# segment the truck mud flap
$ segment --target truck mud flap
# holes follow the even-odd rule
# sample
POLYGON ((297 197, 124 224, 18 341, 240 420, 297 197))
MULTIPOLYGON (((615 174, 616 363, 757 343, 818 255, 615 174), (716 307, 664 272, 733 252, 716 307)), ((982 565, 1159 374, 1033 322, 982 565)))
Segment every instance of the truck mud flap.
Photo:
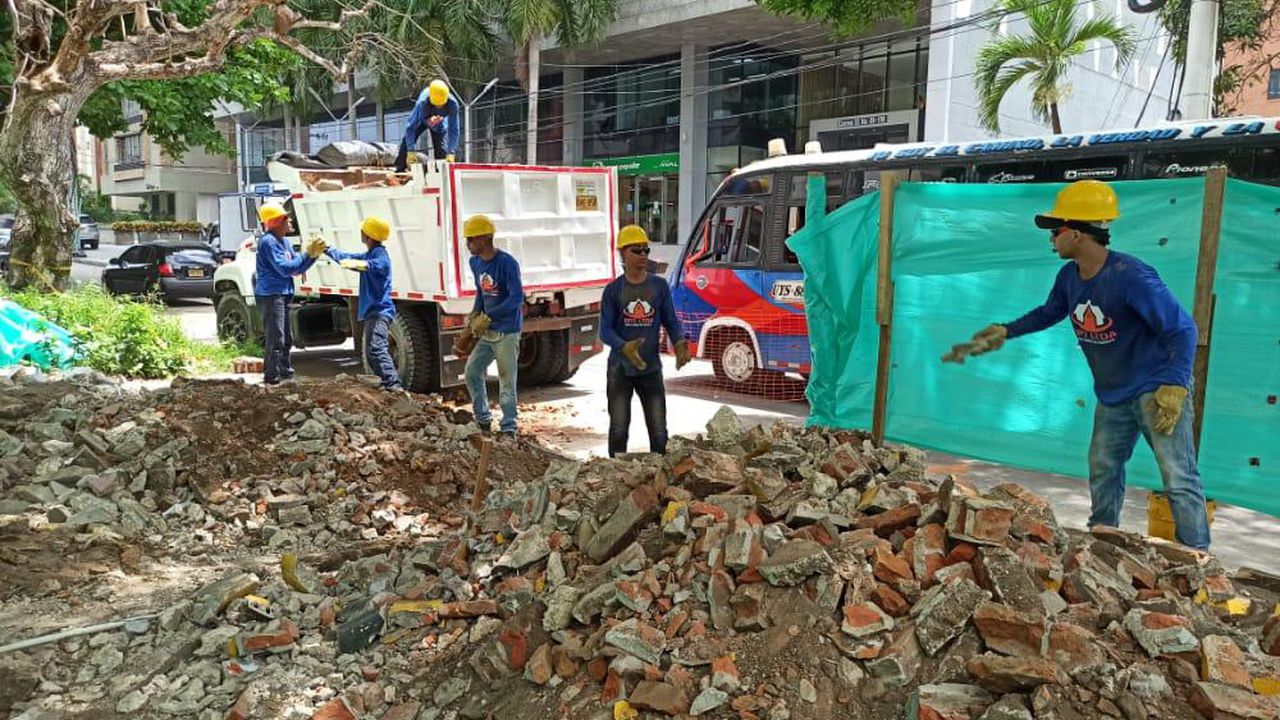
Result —
POLYGON ((573 318, 569 329, 569 365, 571 369, 575 368, 591 357, 601 352, 603 346, 599 339, 599 316, 594 314, 583 317, 573 318))

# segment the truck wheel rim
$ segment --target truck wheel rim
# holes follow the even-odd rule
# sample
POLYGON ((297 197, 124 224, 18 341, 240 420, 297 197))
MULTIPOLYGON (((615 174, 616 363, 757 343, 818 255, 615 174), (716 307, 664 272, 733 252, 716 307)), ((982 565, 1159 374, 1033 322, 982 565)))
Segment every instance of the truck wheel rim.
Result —
POLYGON ((726 376, 732 381, 740 383, 745 382, 750 379, 756 368, 754 350, 750 345, 742 341, 735 341, 726 346, 722 354, 722 362, 726 376))

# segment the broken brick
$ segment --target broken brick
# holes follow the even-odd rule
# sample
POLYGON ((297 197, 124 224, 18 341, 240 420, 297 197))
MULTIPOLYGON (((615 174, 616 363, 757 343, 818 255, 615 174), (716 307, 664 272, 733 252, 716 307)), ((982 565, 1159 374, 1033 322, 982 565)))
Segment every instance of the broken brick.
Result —
POLYGON ((1007 655, 1030 657, 1038 657, 1046 652, 1048 640, 1048 629, 1046 620, 1042 615, 1032 612, 1022 612, 1006 605, 987 602, 978 606, 973 615, 973 622, 988 649, 1007 655))
POLYGON ((630 704, 637 708, 651 710, 669 715, 678 715, 686 713, 689 708, 689 699, 679 688, 664 682, 642 681, 628 698, 630 704))
POLYGON ((841 627, 842 632, 852 637, 861 638, 894 628, 894 620, 879 609, 876 605, 866 603, 847 606, 843 610, 843 621, 841 627))
POLYGON ((965 665, 966 669, 978 684, 991 691, 1001 694, 1031 690, 1043 684, 1060 684, 1059 668, 1053 661, 1046 658, 1008 657, 987 653, 969 659, 965 665))
POLYGON ((887 614, 895 618, 905 617, 910 611, 911 606, 903 596, 888 586, 880 585, 872 592, 871 600, 887 614))
POLYGON ((946 526, 951 537, 976 544, 1003 545, 1009 535, 1014 512, 1013 508, 1005 503, 981 498, 961 497, 952 497, 946 526))
POLYGON ((1231 686, 1205 682, 1199 682, 1194 685, 1189 699, 1192 706, 1203 716, 1209 720, 1273 720, 1280 715, 1280 698, 1259 695, 1231 686))
POLYGON ((919 504, 911 503, 877 514, 864 516, 857 521, 855 526, 860 529, 870 529, 878 536, 887 538, 895 532, 914 527, 921 515, 921 508, 919 504))
POLYGON ((1229 637, 1217 635, 1210 635, 1201 639, 1201 676, 1204 681, 1232 685, 1247 689, 1252 687, 1250 672, 1246 668, 1244 654, 1229 637))
POLYGON ((356 715, 344 698, 339 697, 332 700, 315 711, 311 717, 311 720, 356 720, 356 715))
POLYGON ((657 495, 650 485, 641 485, 630 492, 618 505, 614 512, 585 546, 584 550, 594 561, 601 562, 614 556, 630 543, 644 522, 656 512, 658 501, 657 495))

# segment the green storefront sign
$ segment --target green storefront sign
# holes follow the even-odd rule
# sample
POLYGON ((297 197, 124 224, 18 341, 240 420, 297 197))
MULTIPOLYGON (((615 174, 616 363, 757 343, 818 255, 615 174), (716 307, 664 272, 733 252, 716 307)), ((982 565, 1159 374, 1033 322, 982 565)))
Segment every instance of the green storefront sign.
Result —
POLYGON ((616 167, 622 176, 679 173, 679 153, 665 153, 648 155, 593 159, 585 161, 587 166, 598 167, 616 167))

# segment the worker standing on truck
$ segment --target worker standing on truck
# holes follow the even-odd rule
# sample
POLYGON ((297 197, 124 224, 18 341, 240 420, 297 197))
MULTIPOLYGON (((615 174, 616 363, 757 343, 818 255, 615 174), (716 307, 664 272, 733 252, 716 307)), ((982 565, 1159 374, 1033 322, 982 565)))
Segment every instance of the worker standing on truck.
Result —
POLYGON ((1011 323, 991 325, 975 335, 970 343, 959 345, 943 360, 955 360, 999 349, 1005 340, 1043 330, 1069 316, 1094 378, 1098 402, 1089 454, 1089 477, 1092 512, 1087 524, 1118 527, 1125 491, 1125 466, 1141 433, 1154 452, 1173 513, 1179 543, 1205 551, 1210 543, 1205 499, 1197 465, 1193 434, 1193 406, 1189 391, 1197 336, 1195 323, 1151 267, 1133 256, 1109 250, 1110 222, 1119 216, 1117 196, 1111 187, 1094 179, 1071 183, 1058 194, 1052 211, 1035 217, 1036 226, 1050 231, 1052 248, 1068 263, 1060 269, 1046 303, 1011 323))
POLYGON ((649 238, 641 226, 629 225, 620 230, 616 243, 625 273, 606 286, 601 299, 600 338, 611 350, 607 370, 607 402, 609 415, 608 450, 610 458, 626 452, 631 418, 631 401, 633 392, 639 396, 649 436, 651 453, 665 454, 668 438, 664 381, 659 354, 661 329, 665 328, 675 350, 677 371, 691 359, 690 348, 675 313, 671 290, 666 279, 648 272, 649 238))
POLYGON ((431 81, 427 89, 423 90, 415 103, 407 122, 406 131, 398 152, 395 168, 397 172, 406 171, 408 163, 408 152, 415 145, 423 129, 429 129, 435 158, 452 162, 457 149, 461 130, 459 104, 457 100, 451 97, 448 85, 442 80, 431 81))
POLYGON ((371 216, 364 219, 360 227, 361 239, 367 250, 362 253, 348 252, 330 248, 324 252, 343 267, 360 273, 357 314, 364 327, 364 347, 368 366, 377 372, 381 380, 380 388, 390 391, 404 391, 388 349, 388 332, 397 310, 391 298, 391 260, 384 244, 389 238, 391 229, 389 223, 381 218, 371 216))
MULTIPOLYGON (((500 430, 504 437, 514 438, 517 430, 517 366, 523 319, 524 295, 519 264, 514 257, 494 246, 495 226, 486 215, 475 215, 466 220, 463 226, 463 234, 471 257, 469 262, 476 284, 476 297, 473 310, 469 316, 466 331, 474 340, 465 371, 465 380, 473 402, 475 421, 483 433, 491 433, 491 412, 489 407, 485 380, 489 365, 496 360, 499 379, 499 402, 502 412, 500 430)), ((468 351, 462 347, 460 354, 468 351)))
POLYGON ((271 385, 292 381, 295 374, 290 358, 292 339, 289 317, 289 305, 294 293, 293 276, 304 274, 325 250, 325 242, 317 238, 309 242, 303 255, 295 254, 286 238, 293 230, 290 217, 281 205, 268 202, 259 208, 258 214, 265 231, 258 240, 256 258, 255 300, 260 312, 265 332, 264 363, 264 384, 271 385))

